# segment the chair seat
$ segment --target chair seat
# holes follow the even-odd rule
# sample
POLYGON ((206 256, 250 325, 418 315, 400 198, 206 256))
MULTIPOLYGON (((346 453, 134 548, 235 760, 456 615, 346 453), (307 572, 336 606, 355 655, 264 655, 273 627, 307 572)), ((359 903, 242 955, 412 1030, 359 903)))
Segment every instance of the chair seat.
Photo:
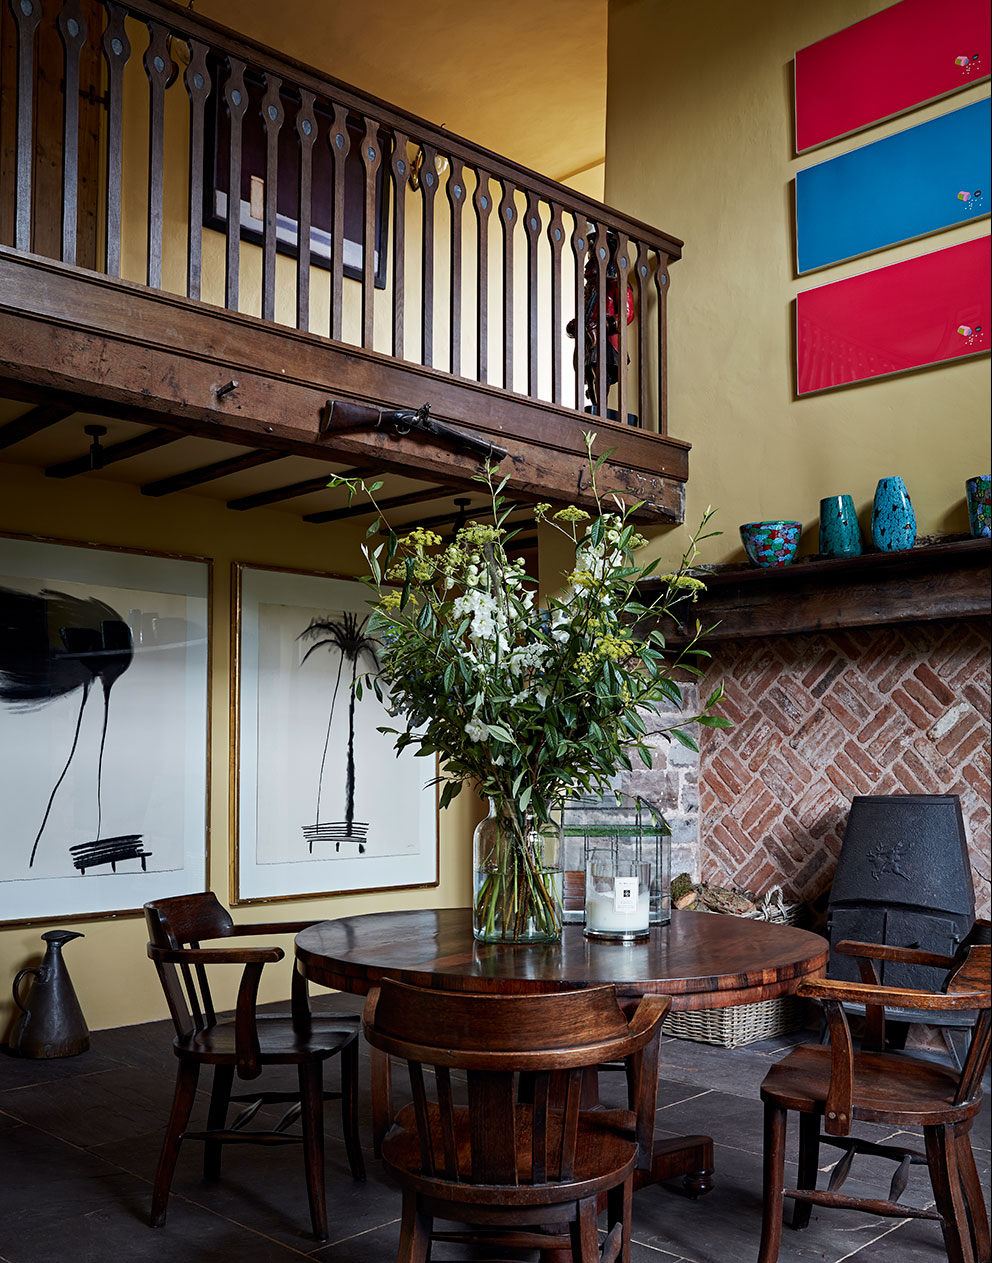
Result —
MULTIPOLYGON (((574 1175, 565 1186, 553 1181, 532 1184, 532 1109, 521 1104, 516 1111, 516 1147, 519 1184, 513 1188, 514 1205, 546 1206, 591 1196, 617 1185, 634 1166, 636 1116, 628 1110, 582 1112, 579 1116, 574 1175)), ((444 1200, 461 1200, 457 1192, 462 1189, 464 1199, 475 1205, 507 1205, 507 1187, 471 1183, 471 1152, 468 1107, 453 1108, 459 1182, 424 1174, 414 1106, 410 1104, 402 1109, 382 1144, 382 1157, 423 1195, 444 1200)), ((436 1166, 443 1171, 443 1144, 438 1106, 429 1102, 428 1111, 436 1166)), ((563 1115, 560 1110, 548 1114, 548 1153, 558 1152, 563 1115)))
MULTIPOLYGON (((853 1061, 853 1115, 856 1120, 912 1126, 948 1124, 972 1117, 979 1111, 981 1096, 960 1106, 953 1103, 960 1075, 937 1064, 916 1058, 879 1053, 855 1053, 853 1061)), ((799 1046, 770 1069, 761 1086, 761 1098, 785 1109, 806 1113, 822 1112, 830 1083, 831 1052, 830 1045, 810 1045, 799 1046)))
MULTIPOLYGON (((257 1026, 261 1061, 270 1064, 294 1064, 330 1058, 358 1036, 359 1019, 348 1015, 320 1017, 313 1017, 309 1031, 304 1034, 294 1029, 291 1017, 257 1015, 257 1026)), ((174 1050, 177 1056, 192 1055, 212 1064, 237 1063, 235 1025, 232 1020, 220 1022, 203 1030, 193 1032, 187 1037, 174 1039, 174 1050)))

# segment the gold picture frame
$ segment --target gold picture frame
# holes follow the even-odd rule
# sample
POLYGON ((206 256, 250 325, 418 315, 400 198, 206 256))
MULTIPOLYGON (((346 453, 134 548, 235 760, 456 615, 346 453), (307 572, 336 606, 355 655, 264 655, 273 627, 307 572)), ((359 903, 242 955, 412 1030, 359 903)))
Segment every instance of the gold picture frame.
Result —
POLYGON ((0 924, 11 926, 140 915, 143 902, 206 889, 208 874, 211 564, 206 558, 36 536, 1 534, 0 543, 0 789, 6 821, 0 847, 0 924))
POLYGON ((370 688, 359 699, 352 687, 355 677, 377 668, 376 646, 363 632, 369 611, 369 588, 354 579, 329 573, 234 562, 232 567, 231 902, 235 905, 386 890, 433 887, 439 884, 439 827, 435 761, 395 754, 391 737, 377 730, 389 723, 387 712, 370 688))

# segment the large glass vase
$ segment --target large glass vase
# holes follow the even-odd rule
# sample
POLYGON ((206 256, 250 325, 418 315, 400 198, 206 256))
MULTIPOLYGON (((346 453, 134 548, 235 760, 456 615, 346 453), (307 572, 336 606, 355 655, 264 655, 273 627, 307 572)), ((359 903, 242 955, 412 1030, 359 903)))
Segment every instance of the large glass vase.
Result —
POLYGON ((473 905, 473 932, 477 940, 505 944, 555 942, 561 937, 563 884, 561 830, 560 824, 539 822, 528 812, 519 812, 514 803, 490 800, 489 814, 476 828, 473 839, 474 900, 473 905))

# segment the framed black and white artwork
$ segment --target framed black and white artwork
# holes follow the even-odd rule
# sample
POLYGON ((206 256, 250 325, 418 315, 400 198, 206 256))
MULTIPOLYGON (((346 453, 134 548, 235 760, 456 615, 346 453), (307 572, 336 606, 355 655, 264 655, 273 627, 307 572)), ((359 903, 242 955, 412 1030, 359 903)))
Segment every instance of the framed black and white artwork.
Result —
POLYGON ((202 890, 206 886, 208 668, 210 563, 200 559, 25 537, 0 536, 0 792, 4 821, 0 837, 0 921, 10 924, 54 918, 98 917, 139 911, 146 900, 202 890))
POLYGON ((395 753, 392 737, 377 730, 391 722, 384 706, 368 688, 359 699, 353 687, 356 677, 378 670, 378 644, 367 635, 370 591, 364 584, 326 574, 274 569, 237 563, 234 568, 235 654, 234 688, 236 838, 232 887, 234 903, 433 885, 438 883, 438 822, 435 760, 395 753))

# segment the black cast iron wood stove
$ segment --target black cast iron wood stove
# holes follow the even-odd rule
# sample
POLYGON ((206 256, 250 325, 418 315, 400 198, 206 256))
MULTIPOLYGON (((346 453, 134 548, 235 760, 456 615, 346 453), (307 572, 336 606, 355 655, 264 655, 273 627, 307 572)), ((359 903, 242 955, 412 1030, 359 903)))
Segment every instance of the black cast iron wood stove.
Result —
MULTIPOLYGON (((828 935, 831 947, 828 975, 857 982, 859 976, 855 959, 834 953, 834 944, 845 939, 882 943, 952 955, 975 921, 974 888, 960 801, 957 795, 888 795, 854 797, 828 904, 828 935)), ((938 989, 944 973, 940 969, 889 962, 882 964, 882 984, 907 988, 938 989)), ((929 1023, 962 1026, 962 1014, 928 1014, 929 1023)))

